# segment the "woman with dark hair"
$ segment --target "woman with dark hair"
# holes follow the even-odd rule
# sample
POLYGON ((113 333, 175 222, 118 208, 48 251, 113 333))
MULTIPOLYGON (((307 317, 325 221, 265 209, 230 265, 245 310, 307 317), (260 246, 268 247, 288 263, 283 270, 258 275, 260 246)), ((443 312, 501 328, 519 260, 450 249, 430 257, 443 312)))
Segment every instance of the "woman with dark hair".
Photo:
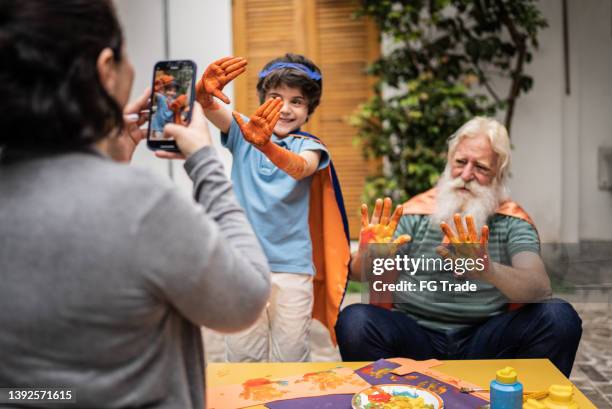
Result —
MULTIPOLYGON (((124 123, 124 115, 138 113, 146 106, 147 93, 132 105, 127 105, 134 71, 124 51, 121 30, 110 0, 3 0, 0 4, 0 107, 4 125, 0 138, 0 387, 71 388, 73 401, 53 407, 106 408, 204 408, 204 361, 200 325, 223 331, 237 331, 249 326, 260 314, 269 293, 269 267, 216 156, 201 107, 196 103, 190 127, 170 124, 163 131, 174 138, 186 160, 185 169, 194 182, 195 202, 184 198, 172 184, 118 162, 128 161, 142 136, 141 121, 124 123)), ((28 407, 49 407, 49 403, 34 404, 28 407)))

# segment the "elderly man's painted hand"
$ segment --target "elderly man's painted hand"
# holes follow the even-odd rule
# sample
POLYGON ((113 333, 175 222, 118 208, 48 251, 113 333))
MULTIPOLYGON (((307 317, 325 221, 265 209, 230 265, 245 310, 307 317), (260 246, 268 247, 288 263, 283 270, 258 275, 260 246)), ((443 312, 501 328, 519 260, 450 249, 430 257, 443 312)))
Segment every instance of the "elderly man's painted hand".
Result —
POLYGON ((241 116, 238 112, 233 112, 233 116, 238 124, 245 139, 254 146, 261 148, 269 142, 275 126, 280 116, 280 111, 282 107, 282 100, 279 98, 273 98, 268 100, 261 105, 250 118, 249 122, 245 123, 241 116))
POLYGON ((201 104, 204 109, 217 109, 218 106, 212 97, 217 97, 225 103, 229 104, 230 100, 222 91, 225 85, 241 74, 246 70, 247 60, 241 57, 233 57, 229 56, 218 60, 212 63, 208 66, 200 80, 196 85, 196 99, 201 104))
POLYGON ((359 244, 361 250, 371 244, 391 244, 389 247, 389 254, 394 253, 399 246, 410 241, 411 237, 408 235, 402 235, 393 240, 396 229, 403 212, 403 207, 399 204, 391 216, 392 203, 390 198, 385 198, 384 201, 380 198, 376 200, 374 211, 369 219, 368 210, 368 206, 362 203, 361 210, 361 226, 359 244))
POLYGON ((489 238, 489 229, 486 224, 481 228, 480 237, 478 235, 473 216, 469 215, 465 215, 465 226, 460 214, 455 214, 453 218, 457 234, 454 233, 449 225, 445 221, 440 224, 441 229, 450 244, 448 247, 442 246, 437 247, 438 254, 444 258, 457 260, 460 259, 470 259, 474 261, 470 264, 475 268, 466 270, 465 274, 459 274, 455 273, 455 277, 481 278, 488 272, 489 268, 488 242, 489 238))

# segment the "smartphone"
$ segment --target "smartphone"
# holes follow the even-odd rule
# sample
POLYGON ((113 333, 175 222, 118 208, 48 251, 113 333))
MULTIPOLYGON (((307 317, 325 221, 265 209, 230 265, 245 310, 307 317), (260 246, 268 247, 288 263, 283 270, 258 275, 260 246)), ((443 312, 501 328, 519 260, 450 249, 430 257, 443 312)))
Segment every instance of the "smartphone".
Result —
POLYGON ((154 67, 149 110, 149 116, 147 136, 147 147, 152 150, 162 150, 175 152, 179 151, 174 139, 164 137, 163 130, 164 126, 169 123, 174 123, 186 125, 190 123, 195 95, 195 87, 196 65, 192 60, 178 60, 176 61, 161 61, 156 63, 154 67))

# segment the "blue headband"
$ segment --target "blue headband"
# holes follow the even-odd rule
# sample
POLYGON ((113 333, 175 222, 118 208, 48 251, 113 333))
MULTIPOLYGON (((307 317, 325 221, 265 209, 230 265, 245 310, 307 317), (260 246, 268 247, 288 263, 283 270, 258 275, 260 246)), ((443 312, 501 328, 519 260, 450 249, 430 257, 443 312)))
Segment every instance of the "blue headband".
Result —
POLYGON ((307 74, 310 79, 317 81, 321 81, 321 74, 317 72, 312 70, 306 66, 302 64, 298 63, 286 62, 276 62, 264 70, 259 73, 259 78, 264 78, 272 72, 279 69, 284 68, 291 68, 296 69, 303 72, 307 74))

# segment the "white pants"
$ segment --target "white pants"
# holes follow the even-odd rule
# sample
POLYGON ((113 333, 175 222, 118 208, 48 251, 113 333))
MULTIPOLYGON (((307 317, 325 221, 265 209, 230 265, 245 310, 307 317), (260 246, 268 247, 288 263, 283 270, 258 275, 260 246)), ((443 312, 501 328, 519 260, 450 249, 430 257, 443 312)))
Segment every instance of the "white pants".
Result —
POLYGON ((230 362, 255 362, 266 361, 289 362, 304 362, 310 360, 310 328, 312 316, 313 294, 313 276, 305 274, 283 273, 271 273, 271 279, 272 287, 269 301, 258 321, 245 331, 225 336, 226 352, 226 360, 230 362))

